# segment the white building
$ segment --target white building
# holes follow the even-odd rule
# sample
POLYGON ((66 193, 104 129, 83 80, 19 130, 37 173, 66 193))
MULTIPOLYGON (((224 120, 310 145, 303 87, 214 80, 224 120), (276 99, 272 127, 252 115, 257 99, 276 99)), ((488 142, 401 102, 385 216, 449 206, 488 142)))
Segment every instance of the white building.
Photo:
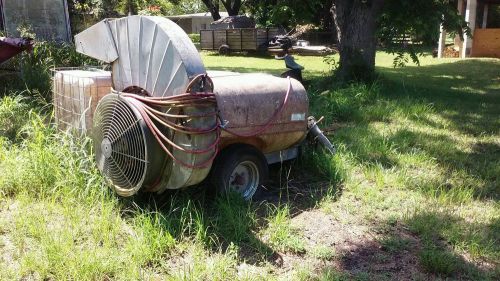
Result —
MULTIPOLYGON (((499 18, 500 10, 500 0, 457 0, 457 7, 458 13, 463 16, 471 31, 472 37, 464 33, 463 40, 458 36, 455 37, 454 44, 454 48, 459 51, 459 57, 463 58, 470 57, 493 57, 500 58, 500 22, 499 18)), ((443 57, 444 53, 447 34, 446 30, 441 27, 438 51, 438 57, 443 57)))

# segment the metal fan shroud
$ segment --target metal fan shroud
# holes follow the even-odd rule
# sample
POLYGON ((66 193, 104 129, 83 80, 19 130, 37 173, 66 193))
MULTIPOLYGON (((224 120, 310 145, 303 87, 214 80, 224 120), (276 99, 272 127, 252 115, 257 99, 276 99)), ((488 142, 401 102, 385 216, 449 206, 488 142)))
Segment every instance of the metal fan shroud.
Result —
POLYGON ((197 75, 206 72, 199 53, 189 37, 177 24, 163 17, 143 16, 130 16, 125 18, 115 19, 107 19, 98 23, 75 36, 75 42, 77 51, 89 56, 112 64, 113 86, 115 90, 125 92, 132 87, 143 89, 151 96, 158 97, 171 96, 183 94, 190 80, 197 75))
POLYGON ((158 153, 158 146, 153 140, 145 123, 137 109, 127 99, 116 94, 109 94, 101 100, 96 110, 95 115, 93 132, 94 144, 97 165, 115 189, 118 194, 122 196, 131 196, 137 192, 142 186, 150 186, 161 173, 154 167, 163 167, 165 162, 165 157, 162 157, 163 153, 158 153))

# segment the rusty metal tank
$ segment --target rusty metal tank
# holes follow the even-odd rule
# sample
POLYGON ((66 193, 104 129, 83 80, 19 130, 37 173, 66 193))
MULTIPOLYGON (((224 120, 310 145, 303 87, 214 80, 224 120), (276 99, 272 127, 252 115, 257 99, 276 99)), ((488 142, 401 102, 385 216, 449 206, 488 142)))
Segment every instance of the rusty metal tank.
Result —
POLYGON ((208 75, 214 80, 214 91, 222 119, 226 122, 225 126, 237 133, 243 134, 261 129, 283 103, 290 83, 291 89, 288 99, 281 113, 263 133, 256 136, 246 137, 239 137, 223 131, 221 143, 221 148, 237 143, 245 143, 255 147, 265 154, 283 150, 297 144, 303 140, 307 132, 307 120, 309 109, 309 105, 307 93, 303 85, 295 79, 287 79, 273 76, 268 74, 257 73, 241 74, 243 73, 209 71, 208 75))

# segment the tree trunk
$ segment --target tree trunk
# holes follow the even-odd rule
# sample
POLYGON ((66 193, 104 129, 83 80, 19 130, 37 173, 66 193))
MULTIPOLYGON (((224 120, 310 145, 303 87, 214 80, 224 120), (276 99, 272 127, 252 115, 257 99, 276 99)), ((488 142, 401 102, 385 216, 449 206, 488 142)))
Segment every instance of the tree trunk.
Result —
POLYGON ((219 11, 219 4, 218 0, 202 0, 202 1, 210 12, 214 21, 221 19, 221 17, 219 11))
POLYGON ((359 80, 369 80, 373 77, 375 66, 375 59, 377 42, 376 37, 377 19, 382 10, 383 0, 334 0, 331 10, 334 20, 338 38, 338 44, 340 55, 339 68, 337 71, 337 77, 344 81, 359 80))
POLYGON ((127 2, 128 14, 129 16, 134 15, 136 15, 138 11, 137 12, 137 8, 135 4, 132 0, 128 0, 127 2))
POLYGON ((238 15, 241 8, 242 2, 241 0, 221 0, 222 4, 223 4, 227 11, 229 16, 236 16, 238 15))

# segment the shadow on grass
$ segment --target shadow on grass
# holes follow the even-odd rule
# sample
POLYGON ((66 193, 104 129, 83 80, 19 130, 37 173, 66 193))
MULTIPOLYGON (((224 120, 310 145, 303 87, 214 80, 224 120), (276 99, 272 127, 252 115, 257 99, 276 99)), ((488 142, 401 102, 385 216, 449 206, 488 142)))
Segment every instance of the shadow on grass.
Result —
POLYGON ((500 273, 498 258, 500 238, 498 232, 500 226, 498 220, 494 221, 490 224, 470 223, 456 216, 436 211, 429 210, 414 213, 401 222, 376 222, 377 225, 391 225, 383 230, 377 238, 353 244, 339 253, 340 259, 338 264, 334 267, 324 267, 318 274, 318 280, 434 280, 438 279, 467 280, 498 280, 500 273), (475 259, 474 254, 488 257, 488 261, 475 259), (474 253, 474 249, 489 249, 488 253, 474 253), (462 250, 470 254, 466 256, 460 254, 462 250), (323 279, 333 274, 335 279, 323 279), (444 241, 450 241, 449 245, 444 241))
POLYGON ((238 258, 248 264, 261 265, 266 262, 279 267, 284 263, 281 254, 261 239, 256 233, 261 230, 266 228, 270 212, 286 203, 291 209, 291 217, 307 210, 314 208, 322 198, 331 192, 332 188, 326 179, 320 180, 309 172, 307 179, 304 173, 298 173, 299 168, 291 163, 286 163, 281 166, 274 164, 271 168, 271 181, 255 195, 253 202, 245 202, 238 194, 216 195, 208 184, 203 183, 198 186, 187 190, 167 192, 162 195, 144 193, 125 202, 126 205, 136 205, 140 210, 151 213, 159 213, 163 219, 162 227, 177 240, 196 238, 197 242, 202 242, 206 248, 215 251, 233 249, 235 245, 238 252, 238 258))
POLYGON ((413 171, 417 174, 408 174, 404 181, 407 188, 419 190, 433 196, 446 195, 454 202, 466 202, 471 199, 499 199, 498 187, 499 177, 497 171, 500 164, 500 146, 494 142, 482 142, 474 144, 469 150, 465 150, 459 146, 453 138, 447 135, 428 133, 401 128, 388 135, 383 135, 375 129, 367 124, 361 124, 357 126, 344 128, 338 131, 336 137, 337 142, 345 145, 346 152, 351 153, 356 162, 365 167, 372 165, 380 166, 384 169, 399 168, 395 171, 413 171), (427 173, 426 177, 421 175, 421 173, 427 173), (438 166, 434 167, 435 162, 438 166))
MULTIPOLYGON (((370 100, 366 98, 350 103, 349 98, 359 99, 358 91, 345 99, 345 108, 339 106, 345 119, 350 121, 349 114, 356 114, 356 126, 347 126, 337 131, 336 141, 344 145, 343 153, 350 153, 361 166, 380 165, 385 169, 397 168, 401 164, 398 155, 412 156, 417 150, 435 160, 445 172, 444 176, 455 174, 464 174, 466 178, 481 179, 486 185, 476 185, 476 180, 465 186, 473 188, 474 198, 490 197, 498 200, 496 188, 498 180, 494 166, 500 158, 498 144, 491 142, 476 144, 468 151, 460 150, 451 136, 419 132, 404 128, 398 130, 391 136, 387 136, 369 126, 369 122, 380 121, 390 123, 393 114, 402 114, 407 118, 432 128, 441 129, 443 124, 427 117, 426 113, 431 112, 447 120, 451 129, 476 136, 486 133, 497 133, 499 96, 494 93, 495 86, 488 80, 468 83, 472 79, 463 68, 476 69, 476 61, 465 61, 459 63, 384 71, 385 78, 379 95, 370 100), (454 76, 451 83, 446 75, 454 76)), ((177 239, 195 237, 209 248, 226 250, 231 245, 237 245, 239 258, 250 264, 269 262, 279 266, 281 255, 254 233, 260 228, 265 227, 267 212, 263 206, 268 203, 276 206, 285 203, 290 205, 292 216, 316 207, 326 195, 338 199, 345 174, 339 160, 312 153, 303 164, 274 166, 272 172, 274 181, 258 197, 259 201, 251 203, 243 202, 237 198, 214 198, 206 195, 206 188, 198 187, 205 192, 187 191, 139 200, 138 204, 141 208, 161 213, 165 220, 163 226, 177 239)), ((407 279, 418 279, 422 268, 431 274, 467 279, 485 279, 493 275, 458 254, 443 242, 443 237, 457 245, 463 243, 472 245, 479 243, 477 249, 492 249, 497 253, 499 242, 498 233, 498 221, 489 226, 468 223, 459 218, 436 212, 416 213, 403 223, 410 226, 412 234, 400 227, 382 235, 382 239, 357 245, 342 255, 340 278, 345 274, 361 276, 368 270, 370 276, 395 279, 406 274, 407 279), (473 228, 489 234, 468 237, 473 228), (471 231, 465 232, 453 229, 470 225, 471 231), (489 241, 496 244, 490 248, 489 241), (448 235, 455 233, 458 237, 448 235)), ((446 192, 455 187, 442 177, 428 183, 429 189, 442 188, 446 192)), ((218 69, 245 72, 252 72, 258 69, 230 67, 218 69)), ((318 106, 316 102, 319 92, 311 95, 312 105, 318 106)), ((494 68, 497 64, 493 62, 480 62, 494 68)), ((309 83, 316 85, 321 82, 319 78, 309 83)), ((380 226, 389 222, 374 222, 380 226)), ((321 109, 315 108, 316 113, 322 113, 321 109)))
POLYGON ((199 186, 190 190, 166 192, 160 196, 153 194, 142 194, 134 199, 133 203, 142 211, 147 212, 159 213, 164 220, 161 227, 178 241, 187 239, 196 243, 201 243, 206 248, 216 252, 221 250, 225 252, 231 247, 237 246, 238 257, 250 263, 258 264, 262 262, 278 263, 281 256, 255 236, 253 231, 256 226, 255 212, 252 205, 234 196, 222 197, 216 197, 203 186, 199 186))
POLYGON ((443 276, 449 276, 461 279, 480 280, 497 280, 500 276, 500 269, 498 264, 500 249, 500 238, 498 230, 500 227, 499 220, 494 220, 488 224, 468 221, 449 212, 437 210, 420 210, 409 216, 405 219, 405 224, 409 226, 409 230, 421 238, 421 248, 417 254, 421 265, 426 271, 443 276), (460 255, 461 252, 466 252, 468 255, 460 255), (480 260, 478 257, 484 257, 480 260))
MULTIPOLYGON (((420 67, 409 67, 397 69, 382 69, 383 78, 373 86, 357 85, 338 87, 328 78, 315 78, 309 92, 314 113, 326 116, 325 124, 344 123, 335 130, 335 142, 342 144, 345 148, 344 153, 352 154, 355 161, 364 167, 375 165, 385 169, 397 168, 401 166, 401 158, 419 158, 432 159, 438 166, 441 173, 440 177, 434 181, 426 180, 427 189, 434 189, 438 192, 445 192, 459 188, 467 189, 473 193, 471 198, 499 200, 499 184, 498 167, 500 163, 500 147, 496 141, 487 139, 472 144, 470 148, 463 148, 463 137, 496 136, 500 133, 500 77, 496 71, 500 63, 493 60, 480 61, 476 60, 467 60, 458 62, 420 67), (389 129, 394 121, 398 127, 405 119, 420 127, 400 127, 395 130, 389 129), (381 132, 373 125, 377 122, 386 128, 381 132), (447 76, 458 77, 450 80, 447 76), (321 90, 330 89, 326 93, 321 90)), ((419 165, 425 165, 423 172, 432 164, 415 163, 417 170, 419 165)))
MULTIPOLYGON (((401 69, 383 69, 387 82, 382 90, 383 97, 393 102, 397 102, 406 96, 416 99, 416 103, 431 104, 433 113, 445 121, 438 122, 424 115, 414 115, 409 117, 415 121, 420 122, 434 129, 440 129, 444 127, 449 131, 455 131, 475 137, 491 135, 497 137, 500 133, 500 76, 498 72, 500 66, 500 60, 463 60, 458 62, 420 67, 409 67, 401 69)), ((497 167, 500 163, 500 147, 498 143, 491 141, 476 143, 466 151, 457 149, 458 142, 450 136, 402 130, 392 139, 396 140, 402 137, 410 142, 403 148, 408 152, 415 147, 421 148, 439 162, 440 166, 448 170, 450 174, 457 173, 463 173, 482 182, 475 190, 475 197, 485 196, 499 200, 498 188, 499 179, 497 167)))
MULTIPOLYGON (((500 75, 498 71, 500 64, 499 60, 471 60, 417 67, 408 67, 395 69, 385 68, 380 69, 385 80, 382 92, 383 97, 392 100, 397 100, 407 96, 417 99, 424 103, 432 104, 436 111, 456 130, 475 136, 483 134, 499 134, 500 122, 498 118, 500 111, 500 75)), ((429 125, 434 125, 429 121, 429 125)))
POLYGON ((441 181, 434 182, 432 187, 442 190, 446 192, 455 189, 471 190, 473 199, 490 199, 499 200, 500 196, 498 188, 499 180, 499 176, 496 172, 500 163, 500 144, 493 142, 479 142, 470 147, 470 151, 465 151, 458 147, 455 140, 449 136, 440 134, 440 135, 419 132, 415 132, 405 129, 400 129, 388 140, 396 146, 399 153, 403 153, 410 155, 417 150, 423 151, 437 162, 443 171, 441 181))

